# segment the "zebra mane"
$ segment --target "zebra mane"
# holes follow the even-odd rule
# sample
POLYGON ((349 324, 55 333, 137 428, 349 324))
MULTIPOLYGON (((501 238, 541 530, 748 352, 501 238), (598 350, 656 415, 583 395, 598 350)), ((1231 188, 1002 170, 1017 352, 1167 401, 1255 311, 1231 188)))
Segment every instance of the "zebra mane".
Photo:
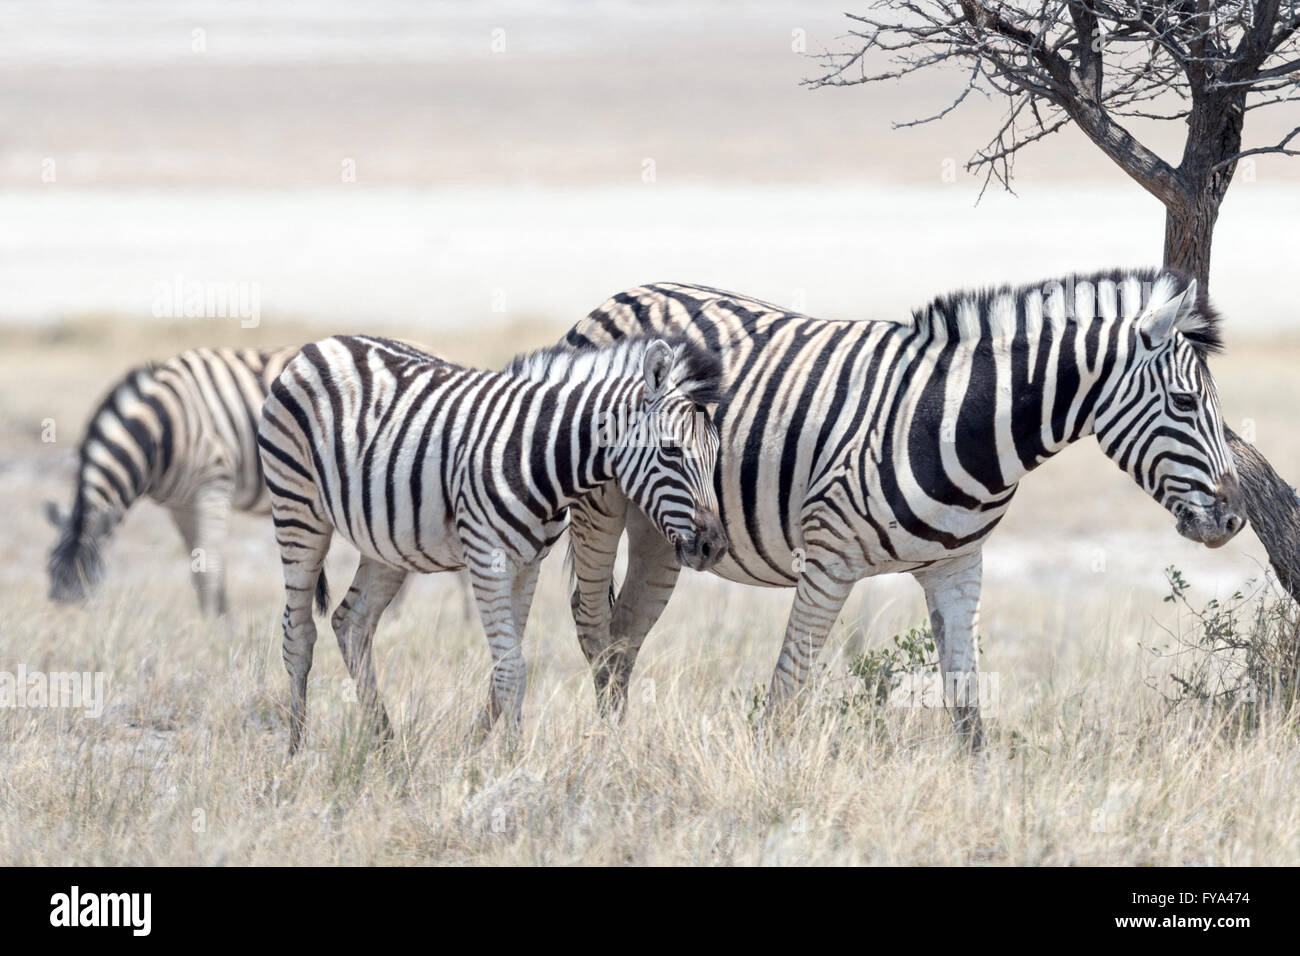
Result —
MULTIPOLYGON (((936 296, 928 305, 913 312, 912 325, 926 335, 942 335, 948 339, 970 339, 984 334, 1009 338, 1016 332, 1017 313, 1036 313, 1046 323, 1062 327, 1066 322, 1089 323, 1105 317, 1101 311, 1104 303, 1114 303, 1121 314, 1138 315, 1151 300, 1166 302, 1186 290, 1192 278, 1178 269, 1114 269, 1094 273, 1074 274, 1021 286, 1003 285, 936 296)), ((1202 358, 1222 351, 1221 318, 1201 286, 1193 307, 1180 315, 1174 328, 1183 334, 1202 358)))
MULTIPOLYGON (((151 359, 131 369, 113 384, 91 413, 77 449, 77 465, 75 490, 71 508, 67 511, 67 521, 49 561, 49 571, 56 576, 80 575, 84 578, 93 578, 91 573, 98 565, 98 554, 87 550, 96 546, 85 537, 85 525, 90 512, 86 498, 85 467, 93 463, 89 449, 92 442, 103 438, 100 425, 104 413, 115 413, 118 397, 124 390, 131 389, 139 393, 145 383, 151 381, 164 365, 151 359)), ((138 436, 147 459, 151 459, 157 448, 146 436, 138 436)))
POLYGON ((87 521, 91 513, 86 496, 85 467, 92 462, 89 451, 90 443, 101 436, 99 424, 103 415, 114 410, 119 394, 128 387, 140 391, 141 382, 152 378, 160 366, 153 360, 130 370, 113 384, 91 414, 77 450, 77 470, 73 502, 59 531, 58 538, 48 557, 46 568, 54 588, 80 593, 98 583, 103 573, 102 555, 99 541, 93 533, 88 533, 87 521))
POLYGON ((83 464, 88 460, 87 449, 90 442, 99 436, 98 423, 105 412, 115 409, 119 394, 129 388, 139 393, 143 384, 152 380, 163 366, 157 361, 149 360, 128 371, 111 386, 87 420, 87 425, 78 448, 78 462, 83 464))
POLYGON ((568 344, 562 344, 515 356, 505 367, 504 373, 533 380, 554 383, 585 379, 595 376, 640 376, 643 357, 648 346, 657 339, 665 342, 673 351, 674 359, 668 388, 702 406, 718 401, 722 371, 721 363, 716 355, 681 336, 632 336, 605 347, 585 345, 576 348, 568 344))

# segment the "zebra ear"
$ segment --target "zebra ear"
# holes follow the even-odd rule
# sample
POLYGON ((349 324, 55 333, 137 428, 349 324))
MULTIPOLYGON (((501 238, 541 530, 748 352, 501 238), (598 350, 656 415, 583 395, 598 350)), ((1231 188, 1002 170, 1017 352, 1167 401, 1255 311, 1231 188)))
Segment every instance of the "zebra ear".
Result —
POLYGON ((650 402, 659 399, 666 391, 673 362, 673 350, 664 340, 655 340, 646 349, 643 360, 643 372, 645 383, 645 399, 650 402))
POLYGON ((1191 316, 1197 302, 1197 282, 1193 279, 1181 294, 1154 308, 1149 306, 1137 325, 1153 344, 1165 341, 1182 322, 1191 316))
POLYGON ((46 499, 43 503, 43 513, 47 521, 56 529, 62 531, 67 519, 67 515, 59 505, 53 500, 46 499))

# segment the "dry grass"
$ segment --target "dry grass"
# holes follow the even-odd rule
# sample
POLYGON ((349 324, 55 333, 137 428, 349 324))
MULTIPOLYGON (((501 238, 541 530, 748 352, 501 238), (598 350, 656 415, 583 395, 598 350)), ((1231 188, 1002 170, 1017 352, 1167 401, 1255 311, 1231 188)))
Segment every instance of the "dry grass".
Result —
POLYGON ((391 754, 376 754, 356 731, 344 670, 328 633, 322 636, 312 683, 310 747, 300 758, 287 761, 283 674, 271 600, 213 626, 194 617, 186 589, 165 586, 146 603, 118 594, 91 614, 50 609, 33 587, 9 611, 2 652, 39 667, 107 670, 110 706, 100 721, 54 710, 0 712, 0 859, 8 864, 733 863, 1285 864, 1300 860, 1300 737, 1293 722, 1235 738, 1191 715, 1171 716, 1144 678, 1148 668, 1132 634, 1119 621, 1067 623, 1047 643, 1008 627, 986 654, 985 666, 1003 675, 1002 699, 988 756, 975 762, 955 752, 944 714, 895 708, 840 713, 843 684, 828 676, 808 712, 776 742, 756 742, 746 699, 774 651, 772 614, 723 584, 694 579, 645 655, 628 720, 619 728, 600 722, 570 630, 557 568, 552 564, 527 643, 531 669, 524 738, 514 748, 500 735, 480 749, 469 744, 470 719, 481 701, 488 661, 482 637, 428 586, 407 598, 380 633, 381 680, 401 731, 391 754))
MULTIPOLYGON (((280 580, 268 526, 254 518, 238 519, 229 561, 234 613, 216 624, 198 618, 175 534, 155 507, 134 511, 110 552, 108 586, 90 610, 55 608, 45 600, 41 563, 50 538, 35 512, 40 496, 66 494, 65 457, 94 391, 138 356, 166 354, 177 341, 112 337, 100 348, 66 335, 15 335, 1 362, 0 490, 13 505, 0 546, 0 670, 104 671, 108 679, 107 710, 97 721, 68 710, 0 709, 0 864, 544 863, 1295 864, 1300 855, 1300 727, 1273 717, 1255 734, 1234 736, 1194 710, 1167 711, 1156 663, 1139 645, 1160 641, 1173 609, 1115 574, 1093 576, 1074 588, 1045 588, 1033 577, 1000 576, 986 588, 984 669, 1000 674, 1000 705, 985 758, 962 757, 942 712, 886 707, 842 712, 845 654, 878 644, 922 618, 919 588, 892 578, 861 585, 832 638, 824 675, 805 715, 775 740, 757 741, 750 719, 750 696, 768 678, 779 641, 790 592, 750 590, 689 574, 641 658, 627 721, 617 728, 598 719, 585 664, 576 646, 557 555, 546 565, 525 647, 530 667, 523 740, 471 747, 468 730, 485 691, 489 657, 478 625, 463 618, 453 577, 421 579, 381 625, 377 648, 381 685, 400 732, 392 752, 376 754, 356 731, 342 660, 323 621, 311 689, 307 752, 287 761, 287 680, 279 657, 280 580), (48 414, 60 421, 60 449, 40 447, 35 423, 48 414)), ((995 542, 1063 535, 1088 526, 1088 502, 1072 491, 1106 474, 1105 505, 1130 532, 1175 539, 1161 515, 1091 450, 1075 460, 1097 470, 1057 473, 1076 505, 1063 510, 1050 478, 1032 478, 995 542)), ((1255 367, 1230 366, 1265 433, 1285 416, 1284 364, 1268 365, 1269 346, 1255 367)), ((469 345, 429 342, 444 352, 491 361, 503 339, 469 345)), ((341 550, 331 558, 331 578, 341 594, 353 558, 341 550)), ((1290 445, 1273 459, 1285 475, 1300 473, 1290 445)))

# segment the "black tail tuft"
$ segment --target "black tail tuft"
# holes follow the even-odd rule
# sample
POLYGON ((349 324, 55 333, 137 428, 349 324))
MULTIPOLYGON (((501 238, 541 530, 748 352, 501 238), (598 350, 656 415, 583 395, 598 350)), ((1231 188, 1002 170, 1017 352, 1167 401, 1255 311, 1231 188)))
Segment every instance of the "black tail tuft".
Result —
POLYGON ((317 613, 323 615, 327 613, 329 609, 329 601, 328 584, 325 572, 322 568, 318 578, 315 591, 315 600, 317 613))

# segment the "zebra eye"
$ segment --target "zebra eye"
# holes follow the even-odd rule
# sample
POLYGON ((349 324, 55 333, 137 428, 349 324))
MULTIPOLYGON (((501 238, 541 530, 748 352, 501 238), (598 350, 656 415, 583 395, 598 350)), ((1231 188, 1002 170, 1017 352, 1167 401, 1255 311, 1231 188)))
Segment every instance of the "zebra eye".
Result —
POLYGON ((661 447, 661 453, 662 457, 675 460, 681 458, 682 454, 681 447, 675 444, 666 444, 661 447))
POLYGON ((1171 393, 1171 400, 1173 407, 1180 412, 1194 412, 1197 406, 1197 401, 1195 395, 1191 393, 1171 393))

